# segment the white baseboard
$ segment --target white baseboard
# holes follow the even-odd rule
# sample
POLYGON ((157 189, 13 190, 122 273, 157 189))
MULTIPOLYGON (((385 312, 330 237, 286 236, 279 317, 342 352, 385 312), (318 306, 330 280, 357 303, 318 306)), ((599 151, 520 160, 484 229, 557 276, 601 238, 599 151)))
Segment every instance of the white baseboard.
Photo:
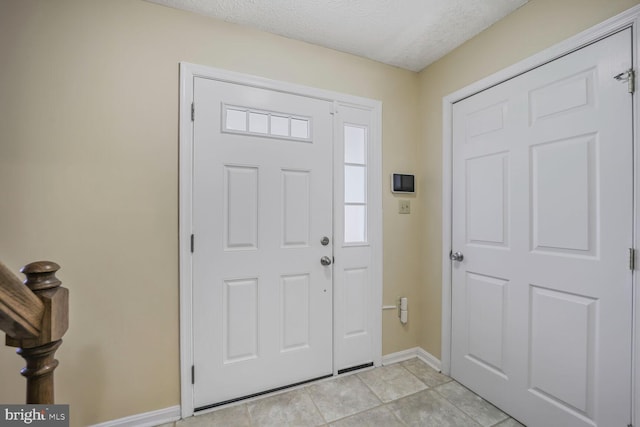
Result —
POLYGON ((441 361, 437 358, 422 348, 418 347, 417 353, 417 357, 431 367, 437 371, 441 373, 441 361))
POLYGON ((387 365, 400 362, 411 359, 417 357, 417 354, 419 347, 415 347, 413 348, 385 355, 382 358, 382 365, 387 365))
POLYGON ((382 356, 382 364, 385 365, 396 363, 414 358, 418 358, 436 370, 441 372, 441 361, 420 347, 416 347, 382 356))
POLYGON ((173 422, 178 421, 181 417, 180 405, 176 405, 176 406, 131 416, 93 425, 92 427, 151 427, 173 422))

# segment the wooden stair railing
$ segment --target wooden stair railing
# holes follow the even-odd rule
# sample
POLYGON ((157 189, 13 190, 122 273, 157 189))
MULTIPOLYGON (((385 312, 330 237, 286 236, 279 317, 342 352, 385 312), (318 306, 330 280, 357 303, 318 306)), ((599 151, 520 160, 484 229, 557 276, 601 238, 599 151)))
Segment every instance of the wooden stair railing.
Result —
POLYGON ((55 274, 61 268, 58 264, 47 261, 38 261, 25 266, 20 270, 27 277, 23 284, 4 264, 0 262, 0 329, 6 333, 6 345, 18 348, 17 353, 25 359, 27 366, 20 371, 27 380, 26 404, 54 404, 54 389, 53 372, 59 363, 53 356, 62 343, 62 337, 68 328, 68 289, 62 287, 55 274))

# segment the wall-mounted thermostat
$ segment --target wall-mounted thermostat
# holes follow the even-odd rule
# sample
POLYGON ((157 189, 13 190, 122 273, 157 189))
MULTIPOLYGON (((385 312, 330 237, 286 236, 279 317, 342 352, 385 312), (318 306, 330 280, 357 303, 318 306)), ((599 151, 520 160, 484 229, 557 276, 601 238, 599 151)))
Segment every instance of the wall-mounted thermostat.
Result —
POLYGON ((391 179, 391 187, 393 193, 415 193, 415 180, 414 175, 406 174, 393 173, 391 179))

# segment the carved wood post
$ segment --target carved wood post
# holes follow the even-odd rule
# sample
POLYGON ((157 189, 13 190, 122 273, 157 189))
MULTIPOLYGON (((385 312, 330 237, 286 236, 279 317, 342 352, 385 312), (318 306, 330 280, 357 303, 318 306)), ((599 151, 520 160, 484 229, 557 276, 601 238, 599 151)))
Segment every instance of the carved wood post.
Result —
POLYGON ((24 284, 44 303, 44 313, 42 318, 40 334, 34 338, 17 339, 6 335, 6 345, 20 348, 16 351, 26 360, 27 366, 21 370, 21 374, 27 378, 26 404, 54 404, 54 388, 53 373, 59 362, 53 356, 62 343, 62 337, 68 328, 68 289, 61 287, 61 283, 54 274, 61 268, 57 263, 46 261, 40 261, 28 264, 20 271, 27 276, 24 284))
POLYGON ((27 404, 55 404, 54 389, 54 379, 53 374, 55 369, 58 365, 58 360, 54 358, 54 354, 62 343, 62 339, 42 346, 30 348, 19 348, 16 352, 26 360, 27 366, 21 370, 21 374, 27 378, 26 399, 27 404))

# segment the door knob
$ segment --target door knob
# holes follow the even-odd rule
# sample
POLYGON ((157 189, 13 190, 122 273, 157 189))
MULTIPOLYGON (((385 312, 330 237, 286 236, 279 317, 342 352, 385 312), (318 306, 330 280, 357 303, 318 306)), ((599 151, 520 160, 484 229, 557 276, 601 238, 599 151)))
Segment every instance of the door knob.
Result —
POLYGON ((460 252, 451 252, 450 255, 450 260, 459 262, 463 260, 464 259, 464 255, 460 252))
POLYGON ((327 266, 331 264, 332 262, 331 258, 327 256, 323 256, 320 261, 323 266, 327 266))

